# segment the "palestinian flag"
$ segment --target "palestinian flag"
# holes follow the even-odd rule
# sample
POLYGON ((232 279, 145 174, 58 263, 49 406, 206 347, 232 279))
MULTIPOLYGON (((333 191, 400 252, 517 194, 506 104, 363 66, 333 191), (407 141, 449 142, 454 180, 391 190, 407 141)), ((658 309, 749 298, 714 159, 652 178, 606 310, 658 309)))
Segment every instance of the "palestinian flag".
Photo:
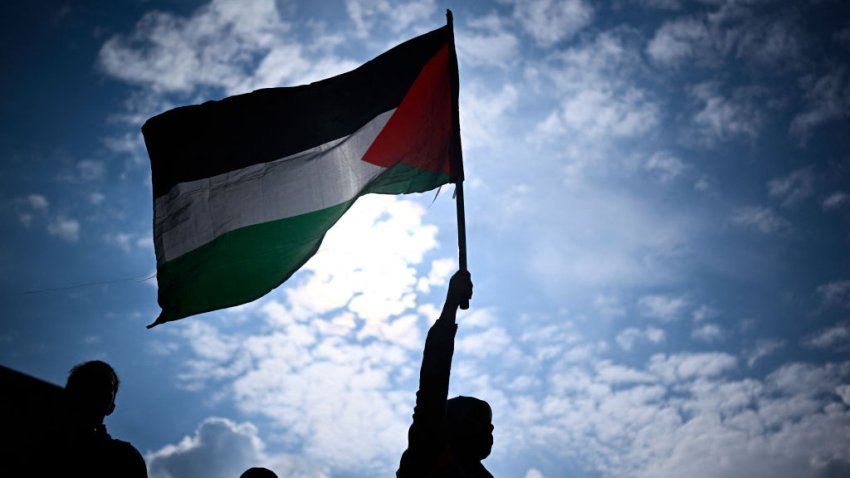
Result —
POLYGON ((403 43, 351 72, 303 86, 266 89, 203 104, 176 108, 149 119, 142 128, 151 163, 154 204, 154 239, 157 262, 158 301, 163 311, 151 326, 201 313, 249 302, 266 294, 286 280, 317 251, 327 230, 350 208, 359 196, 369 193, 402 194, 426 191, 463 178, 458 119, 457 65, 450 17, 446 26, 403 43))

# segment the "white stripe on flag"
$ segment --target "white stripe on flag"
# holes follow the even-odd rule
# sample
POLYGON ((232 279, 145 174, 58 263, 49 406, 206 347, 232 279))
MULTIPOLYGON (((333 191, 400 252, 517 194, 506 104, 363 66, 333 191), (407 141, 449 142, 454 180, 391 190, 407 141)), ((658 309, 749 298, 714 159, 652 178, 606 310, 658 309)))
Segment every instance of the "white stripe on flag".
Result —
POLYGON ((356 197, 369 182, 386 169, 361 160, 368 149, 394 112, 394 108, 377 116, 354 133, 300 153, 266 163, 254 165, 208 178, 176 184, 167 194, 156 199, 154 233, 158 265, 169 261, 208 243, 223 234, 244 227, 295 216, 337 205, 356 197))

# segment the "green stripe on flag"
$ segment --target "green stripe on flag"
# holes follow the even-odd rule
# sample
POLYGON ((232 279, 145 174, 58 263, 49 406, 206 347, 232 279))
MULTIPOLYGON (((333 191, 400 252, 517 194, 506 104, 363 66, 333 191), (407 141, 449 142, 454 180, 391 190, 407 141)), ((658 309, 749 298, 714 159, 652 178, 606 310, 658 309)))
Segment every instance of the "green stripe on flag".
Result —
POLYGON ((366 193, 391 194, 403 194, 425 192, 447 183, 450 181, 449 175, 443 172, 432 172, 421 170, 405 164, 399 163, 388 169, 375 179, 367 188, 366 193))
POLYGON ((158 270, 159 301, 164 313, 157 319, 157 323, 169 321, 195 314, 232 306, 255 300, 281 284, 309 259, 318 249, 326 232, 355 201, 351 200, 339 205, 297 216, 238 229, 222 235, 212 242, 161 265, 158 270))

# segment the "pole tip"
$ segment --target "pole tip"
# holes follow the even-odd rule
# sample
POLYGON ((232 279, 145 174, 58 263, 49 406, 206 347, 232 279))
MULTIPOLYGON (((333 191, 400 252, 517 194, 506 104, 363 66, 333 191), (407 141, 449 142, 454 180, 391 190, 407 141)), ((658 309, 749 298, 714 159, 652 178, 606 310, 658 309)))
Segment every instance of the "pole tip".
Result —
POLYGON ((453 24, 453 15, 451 9, 447 9, 446 11, 447 23, 449 24, 453 24))

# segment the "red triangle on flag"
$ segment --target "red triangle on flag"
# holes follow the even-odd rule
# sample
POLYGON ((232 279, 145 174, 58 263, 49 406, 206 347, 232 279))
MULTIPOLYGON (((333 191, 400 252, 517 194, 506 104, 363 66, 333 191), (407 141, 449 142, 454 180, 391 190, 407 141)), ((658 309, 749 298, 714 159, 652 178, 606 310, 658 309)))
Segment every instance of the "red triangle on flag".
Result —
POLYGON ((450 151, 453 115, 449 71, 449 48, 447 44, 437 52, 426 64, 392 116, 373 142, 363 157, 364 161, 388 168, 400 163, 431 172, 450 172, 450 151))

